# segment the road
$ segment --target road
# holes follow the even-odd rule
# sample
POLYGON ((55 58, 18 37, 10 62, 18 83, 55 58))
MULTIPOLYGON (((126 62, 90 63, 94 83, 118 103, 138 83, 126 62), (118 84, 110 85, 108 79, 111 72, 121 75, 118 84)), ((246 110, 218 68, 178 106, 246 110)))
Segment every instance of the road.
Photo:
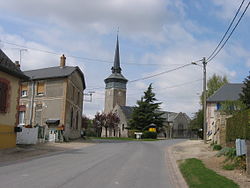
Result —
POLYGON ((92 146, 44 156, 33 158, 30 160, 17 162, 10 164, 0 164, 0 188, 85 188, 163 188, 174 187, 171 182, 171 172, 168 170, 170 165, 167 159, 166 147, 183 140, 161 140, 163 141, 147 142, 117 142, 99 143, 92 146))

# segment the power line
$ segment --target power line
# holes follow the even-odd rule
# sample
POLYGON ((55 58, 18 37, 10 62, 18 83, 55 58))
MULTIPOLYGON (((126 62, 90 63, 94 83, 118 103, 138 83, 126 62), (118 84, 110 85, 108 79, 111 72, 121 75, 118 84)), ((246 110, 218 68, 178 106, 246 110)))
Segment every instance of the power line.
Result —
POLYGON ((165 71, 152 75, 144 77, 129 81, 128 83, 131 83, 139 81, 144 80, 158 76, 171 72, 173 72, 173 71, 181 69, 187 66, 193 65, 189 63, 190 64, 186 64, 182 66, 172 69, 165 71))
POLYGON ((215 58, 225 45, 230 38, 240 22, 247 10, 250 4, 250 1, 245 8, 245 9, 241 15, 233 29, 230 33, 229 35, 223 44, 219 49, 207 62, 209 62, 215 58))
MULTIPOLYGON (((24 48, 31 50, 40 52, 49 54, 56 55, 60 56, 61 54, 62 53, 51 51, 45 50, 37 48, 28 47, 23 45, 18 44, 6 41, 0 40, 0 42, 11 45, 19 47, 24 48)), ((91 58, 78 56, 67 54, 65 55, 69 58, 79 59, 92 62, 99 62, 104 63, 113 64, 113 61, 106 60, 95 58, 91 58)), ((171 64, 153 63, 123 63, 123 65, 146 66, 159 66, 157 65, 163 66, 180 65, 184 65, 182 64, 171 64)), ((84 62, 82 63, 86 63, 88 62, 84 62)))
POLYGON ((230 24, 227 30, 218 44, 214 50, 211 54, 207 59, 208 60, 212 57, 219 47, 225 38, 227 34, 231 28, 237 16, 241 9, 242 5, 243 5, 245 0, 243 0, 240 5, 237 11, 230 24))

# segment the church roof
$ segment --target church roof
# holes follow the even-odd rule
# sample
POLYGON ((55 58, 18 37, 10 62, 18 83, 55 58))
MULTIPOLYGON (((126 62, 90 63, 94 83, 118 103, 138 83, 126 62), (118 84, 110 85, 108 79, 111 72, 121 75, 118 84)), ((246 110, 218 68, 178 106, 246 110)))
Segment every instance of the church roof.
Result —
POLYGON ((109 77, 104 80, 105 82, 106 83, 115 81, 118 82, 122 82, 127 83, 128 80, 121 74, 121 70, 122 70, 120 66, 120 62, 119 47, 119 40, 117 35, 117 37, 116 46, 114 59, 114 63, 112 69, 111 67, 112 73, 109 77))

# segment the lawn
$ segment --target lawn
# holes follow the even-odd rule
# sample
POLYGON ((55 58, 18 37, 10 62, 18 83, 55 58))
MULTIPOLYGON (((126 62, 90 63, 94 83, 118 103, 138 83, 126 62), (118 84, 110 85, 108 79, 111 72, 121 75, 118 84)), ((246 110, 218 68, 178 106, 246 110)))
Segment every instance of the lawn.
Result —
POLYGON ((158 141, 158 139, 140 139, 138 140, 133 138, 119 137, 89 137, 89 139, 101 139, 106 140, 104 139, 109 140, 117 140, 132 141, 158 141))
POLYGON ((236 183, 231 180, 227 178, 217 174, 217 173, 210 169, 206 168, 202 161, 195 158, 189 158, 191 159, 187 159, 182 163, 180 165, 180 169, 186 181, 190 188, 237 188, 239 187, 236 183))

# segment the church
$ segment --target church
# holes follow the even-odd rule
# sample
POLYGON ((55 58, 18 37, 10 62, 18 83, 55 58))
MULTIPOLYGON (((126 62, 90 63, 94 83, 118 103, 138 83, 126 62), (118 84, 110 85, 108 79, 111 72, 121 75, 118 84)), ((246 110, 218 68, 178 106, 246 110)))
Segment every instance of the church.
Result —
MULTIPOLYGON (((117 37, 116 46, 114 59, 114 63, 111 69, 112 72, 111 75, 104 80, 105 84, 105 98, 104 113, 108 114, 110 112, 117 113, 120 119, 121 120, 121 118, 115 109, 116 108, 118 108, 115 106, 126 106, 126 87, 128 80, 123 76, 121 72, 122 70, 120 65, 119 44, 119 40, 117 35, 117 37)), ((108 137, 121 137, 119 136, 127 137, 127 129, 125 129, 124 125, 125 124, 121 125, 121 121, 118 127, 117 130, 112 131, 108 131, 108 137)), ((104 132, 106 131, 102 131, 102 136, 104 136, 104 132)))

